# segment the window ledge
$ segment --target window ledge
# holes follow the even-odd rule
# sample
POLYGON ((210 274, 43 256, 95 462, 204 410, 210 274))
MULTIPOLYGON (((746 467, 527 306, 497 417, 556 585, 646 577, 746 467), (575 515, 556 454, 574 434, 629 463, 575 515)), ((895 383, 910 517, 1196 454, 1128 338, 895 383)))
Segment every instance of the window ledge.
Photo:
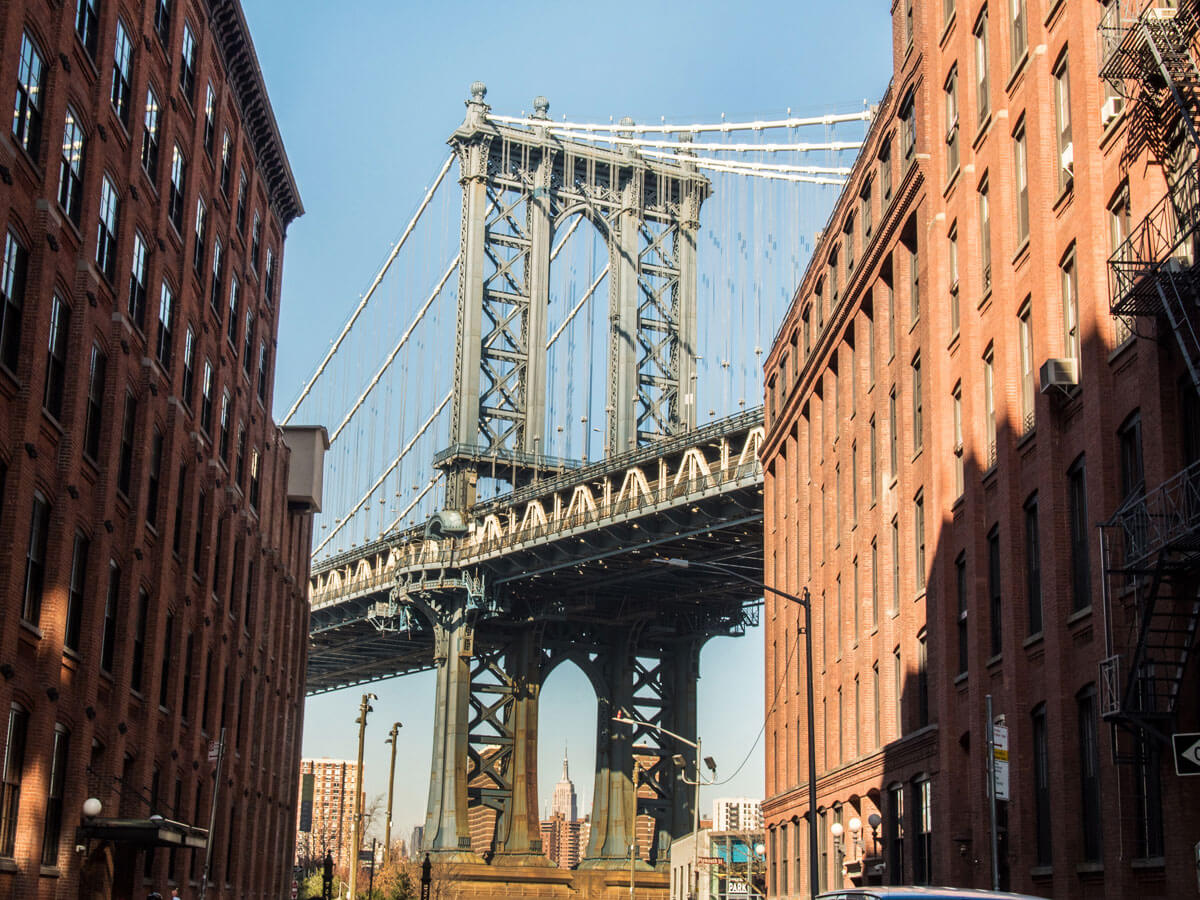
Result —
POLYGON ((1036 424, 1035 424, 1022 434, 1018 438, 1015 445, 1016 449, 1020 450, 1036 436, 1037 431, 1036 424))
POLYGON ((1030 869, 1030 876, 1034 879, 1050 879, 1053 874, 1053 866, 1035 866, 1030 869))
POLYGON ((1133 859, 1130 864, 1132 869, 1136 871, 1152 871, 1165 869, 1165 858, 1161 856, 1138 858, 1133 859))
POLYGON ((1069 625, 1073 625, 1091 616, 1092 612, 1092 606, 1090 605, 1070 614, 1067 618, 1066 623, 1069 625))
POLYGON ((953 684, 956 686, 961 686, 967 682, 969 678, 969 672, 963 672, 954 677, 953 684))
POLYGON ((992 122, 992 112, 989 110, 979 124, 976 135, 972 142, 972 148, 978 152, 980 146, 984 141, 990 129, 992 122))
POLYGON ((32 635, 38 640, 42 640, 44 637, 44 633, 40 627, 22 617, 20 621, 21 628, 32 635))
POLYGON ((42 865, 39 870, 40 877, 55 878, 61 877, 61 869, 57 866, 52 866, 42 865))
POLYGON ((1012 259, 1011 263, 1014 268, 1018 268, 1028 260, 1031 240, 1028 233, 1023 239, 1012 259))
POLYGON ((1103 862, 1085 862, 1075 865, 1075 872, 1080 875, 1102 875, 1104 872, 1104 866, 1103 862))
POLYGON ((1005 86, 1005 93, 1011 96, 1014 90, 1017 86, 1023 75, 1029 59, 1029 50, 1027 46, 1019 60, 1014 64, 1013 69, 1008 81, 1005 86))
POLYGON ((1073 175, 1067 179, 1066 183, 1060 192, 1052 208, 1056 216, 1063 212, 1073 198, 1074 177, 1073 175))
POLYGON ((939 46, 943 46, 954 28, 956 21, 956 10, 952 10, 949 18, 946 22, 942 31, 939 41, 939 46))
POLYGON ((1003 655, 1001 652, 990 657, 985 664, 989 670, 996 668, 1003 662, 1003 655))
POLYGON ((953 171, 949 175, 943 190, 943 198, 947 198, 956 186, 961 174, 961 165, 955 167, 953 171))
POLYGON ((0 857, 0 872, 15 873, 20 871, 15 859, 9 857, 0 857))
POLYGON ((1132 332, 1108 354, 1107 360, 1110 364, 1114 362, 1136 344, 1137 334, 1132 332))
POLYGON ((1023 642, 1022 646, 1027 649, 1042 642, 1044 638, 1044 631, 1039 631, 1027 637, 1023 642))

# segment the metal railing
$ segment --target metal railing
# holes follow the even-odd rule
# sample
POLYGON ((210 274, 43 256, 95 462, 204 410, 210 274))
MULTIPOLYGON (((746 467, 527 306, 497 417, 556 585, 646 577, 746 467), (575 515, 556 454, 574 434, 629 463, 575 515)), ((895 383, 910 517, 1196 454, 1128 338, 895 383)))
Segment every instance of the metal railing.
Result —
POLYGON ((1133 568, 1145 563, 1151 556, 1164 550, 1175 549, 1182 541, 1195 540, 1200 530, 1200 460, 1171 477, 1148 494, 1131 498, 1121 507, 1105 525, 1118 528, 1122 532, 1124 555, 1121 568, 1133 568))
POLYGON ((1196 259, 1194 238, 1200 221, 1200 163, 1189 166, 1112 255, 1109 259, 1111 311, 1114 315, 1155 315, 1163 312, 1162 303, 1153 279, 1161 273, 1178 274, 1191 269, 1196 259))

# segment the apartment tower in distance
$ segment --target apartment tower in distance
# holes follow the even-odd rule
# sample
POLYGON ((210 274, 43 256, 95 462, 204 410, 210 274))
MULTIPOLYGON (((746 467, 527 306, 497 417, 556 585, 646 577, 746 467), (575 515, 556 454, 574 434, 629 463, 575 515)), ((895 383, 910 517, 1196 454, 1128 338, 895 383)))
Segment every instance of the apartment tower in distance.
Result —
POLYGON ((303 759, 300 768, 301 808, 296 843, 296 864, 306 868, 320 866, 328 854, 338 870, 347 871, 350 864, 353 832, 355 792, 359 790, 358 766, 354 762, 329 759, 303 759), (306 817, 304 808, 311 797, 311 815, 306 817), (311 778, 311 792, 306 783, 311 778))
POLYGON ((234 0, 161 0, 141 2, 15 0, 0 7, 0 80, 14 113, 0 141, 0 568, 0 896, 17 899, 145 895, 151 889, 194 898, 205 880, 207 898, 274 898, 290 879, 306 656, 307 597, 312 512, 319 504, 323 430, 277 428, 271 416, 283 235, 302 209, 240 4, 234 0))
POLYGON ((766 364, 765 563, 767 581, 791 593, 811 592, 817 808, 810 811, 802 611, 794 604, 766 598, 766 695, 784 698, 769 717, 766 751, 768 894, 807 897, 812 876, 822 889, 867 882, 1000 886, 1057 898, 1183 897, 1194 892, 1200 780, 1175 774, 1170 735, 1200 731, 1195 660, 1200 504, 1196 235, 1200 217, 1196 3, 894 0, 894 75, 849 180, 822 235, 766 364), (989 699, 993 723, 1007 740, 1008 772, 997 781, 995 868, 989 823, 989 699), (810 872, 809 821, 816 823, 817 872, 810 872))

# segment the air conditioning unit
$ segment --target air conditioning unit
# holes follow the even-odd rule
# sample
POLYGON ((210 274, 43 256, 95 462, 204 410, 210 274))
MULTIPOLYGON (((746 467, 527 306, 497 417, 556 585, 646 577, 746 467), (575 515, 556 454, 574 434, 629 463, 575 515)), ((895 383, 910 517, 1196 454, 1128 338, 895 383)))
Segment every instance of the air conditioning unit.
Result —
POLYGON ((1115 95, 1106 99, 1102 107, 1101 116, 1103 125, 1107 125, 1122 112, 1124 104, 1124 99, 1119 96, 1115 95))
POLYGON ((1163 21, 1172 20, 1176 18, 1177 8, 1173 6, 1168 6, 1164 7, 1155 7, 1147 10, 1147 16, 1149 19, 1163 21))
POLYGON ((1061 163, 1063 170, 1073 177, 1073 143, 1069 143, 1062 152, 1061 157, 1061 163))
POLYGON ((1065 391, 1078 385, 1078 361, 1073 358, 1050 358, 1041 366, 1040 375, 1041 391, 1045 393, 1054 388, 1065 391))

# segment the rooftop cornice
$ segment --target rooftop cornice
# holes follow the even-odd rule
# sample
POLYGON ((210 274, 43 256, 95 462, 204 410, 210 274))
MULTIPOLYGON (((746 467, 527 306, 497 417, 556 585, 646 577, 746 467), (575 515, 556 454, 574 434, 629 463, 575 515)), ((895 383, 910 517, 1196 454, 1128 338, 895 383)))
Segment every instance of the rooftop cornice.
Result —
POLYGON ((228 78, 234 89, 241 112, 243 124, 252 141, 258 166, 268 184, 271 204, 279 216, 284 228, 304 212, 298 189, 282 140, 240 0, 206 0, 212 31, 217 40, 228 78))

